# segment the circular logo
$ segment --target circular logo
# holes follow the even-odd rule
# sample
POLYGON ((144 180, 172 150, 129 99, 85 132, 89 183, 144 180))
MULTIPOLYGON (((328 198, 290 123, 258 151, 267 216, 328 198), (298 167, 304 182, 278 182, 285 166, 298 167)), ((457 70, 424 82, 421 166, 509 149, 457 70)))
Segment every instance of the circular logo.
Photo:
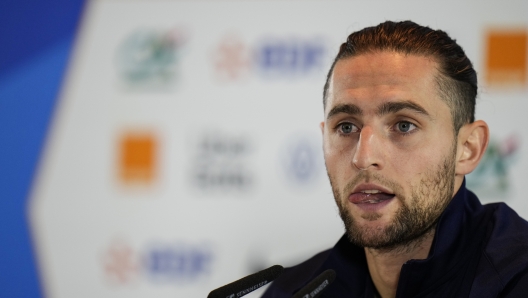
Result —
POLYGON ((283 168, 290 180, 300 184, 307 184, 313 182, 319 175, 322 168, 322 151, 316 138, 312 137, 304 136, 302 137, 295 138, 287 143, 286 144, 282 159, 283 168))

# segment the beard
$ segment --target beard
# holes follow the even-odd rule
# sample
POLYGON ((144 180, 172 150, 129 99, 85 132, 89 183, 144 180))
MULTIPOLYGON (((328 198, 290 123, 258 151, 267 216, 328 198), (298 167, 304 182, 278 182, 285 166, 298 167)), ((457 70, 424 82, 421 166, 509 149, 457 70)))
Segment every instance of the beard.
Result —
MULTIPOLYGON (((400 248, 411 248, 413 243, 418 244, 423 237, 433 232, 439 218, 452 198, 454 189, 455 175, 456 142, 454 142, 451 152, 444 158, 442 163, 424 173, 416 185, 411 185, 410 197, 406 197, 401 186, 397 183, 378 174, 363 170, 349 183, 345 187, 343 192, 339 192, 332 177, 328 172, 334 196, 349 240, 357 246, 381 250, 390 251, 400 248), (394 191, 395 198, 401 202, 401 206, 397 211, 392 221, 384 227, 380 226, 361 226, 346 208, 347 202, 343 202, 341 193, 348 195, 356 185, 362 181, 369 182, 377 182, 382 185, 389 187, 394 191)), ((379 219, 383 215, 376 213, 370 213, 362 216, 363 220, 372 221, 379 219)))

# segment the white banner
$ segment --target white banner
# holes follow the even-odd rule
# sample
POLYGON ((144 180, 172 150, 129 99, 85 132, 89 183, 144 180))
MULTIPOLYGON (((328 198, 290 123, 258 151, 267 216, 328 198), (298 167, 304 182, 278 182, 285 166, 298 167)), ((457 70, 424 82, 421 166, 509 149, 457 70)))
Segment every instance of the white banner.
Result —
POLYGON ((480 89, 476 117, 488 121, 492 135, 490 149, 480 168, 468 178, 468 184, 485 202, 503 201, 528 218, 528 203, 521 190, 528 176, 528 163, 524 140, 528 140, 526 43, 528 12, 527 1, 455 1, 427 2, 382 1, 92 1, 87 6, 33 193, 30 212, 45 293, 49 297, 206 297, 210 290, 274 264, 293 265, 334 244, 344 232, 324 169, 319 122, 323 120, 322 91, 328 69, 340 45, 351 32, 389 20, 409 20, 448 32, 465 50, 479 74, 480 89), (512 58, 504 63, 503 55, 512 58))

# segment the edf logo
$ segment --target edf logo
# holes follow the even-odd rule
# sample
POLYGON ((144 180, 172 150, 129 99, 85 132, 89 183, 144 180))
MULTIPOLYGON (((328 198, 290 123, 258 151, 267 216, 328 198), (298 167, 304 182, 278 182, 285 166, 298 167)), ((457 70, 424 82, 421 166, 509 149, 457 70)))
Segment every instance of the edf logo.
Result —
POLYGON ((218 78, 225 80, 232 80, 247 79, 252 74, 256 74, 268 78, 280 78, 305 77, 314 74, 320 74, 326 67, 327 58, 326 44, 323 38, 312 38, 308 39, 292 38, 273 38, 261 39, 261 41, 253 45, 249 45, 237 36, 230 35, 225 37, 219 41, 213 53, 213 64, 218 78))
POLYGON ((324 46, 321 42, 290 39, 278 39, 276 40, 270 40, 257 47, 256 60, 257 65, 260 72, 266 75, 301 75, 321 70, 323 66, 323 60, 325 51, 324 46))
POLYGON ((150 277, 157 280, 192 280, 198 278, 203 275, 208 275, 211 270, 210 266, 212 258, 212 254, 208 246, 192 246, 180 244, 174 245, 161 245, 153 246, 148 250, 144 256, 144 265, 146 270, 150 277))
POLYGON ((113 284, 120 285, 133 284, 141 281, 142 277, 148 277, 148 281, 160 284, 168 284, 175 283, 179 285, 198 281, 209 276, 212 272, 213 254, 213 248, 210 243, 190 243, 178 241, 176 242, 156 242, 146 246, 138 250, 122 239, 114 239, 102 255, 103 271, 108 281, 113 284))

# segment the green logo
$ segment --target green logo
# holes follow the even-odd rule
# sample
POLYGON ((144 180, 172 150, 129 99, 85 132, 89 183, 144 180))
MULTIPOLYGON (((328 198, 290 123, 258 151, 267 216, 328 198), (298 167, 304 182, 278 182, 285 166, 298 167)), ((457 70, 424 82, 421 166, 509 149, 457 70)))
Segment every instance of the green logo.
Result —
POLYGON ((511 135, 500 142, 494 139, 490 140, 488 147, 478 167, 472 173, 467 176, 467 187, 476 193, 480 197, 502 200, 506 199, 505 195, 510 191, 510 186, 509 171, 511 167, 517 159, 520 142, 519 138, 515 135, 511 135))
POLYGON ((135 32, 126 38, 119 49, 117 63, 120 74, 124 82, 128 87, 137 88, 156 89, 170 85, 174 82, 174 79, 177 75, 176 67, 180 58, 180 51, 186 39, 182 31, 174 29, 175 30, 159 32, 152 30, 140 30, 135 32))

